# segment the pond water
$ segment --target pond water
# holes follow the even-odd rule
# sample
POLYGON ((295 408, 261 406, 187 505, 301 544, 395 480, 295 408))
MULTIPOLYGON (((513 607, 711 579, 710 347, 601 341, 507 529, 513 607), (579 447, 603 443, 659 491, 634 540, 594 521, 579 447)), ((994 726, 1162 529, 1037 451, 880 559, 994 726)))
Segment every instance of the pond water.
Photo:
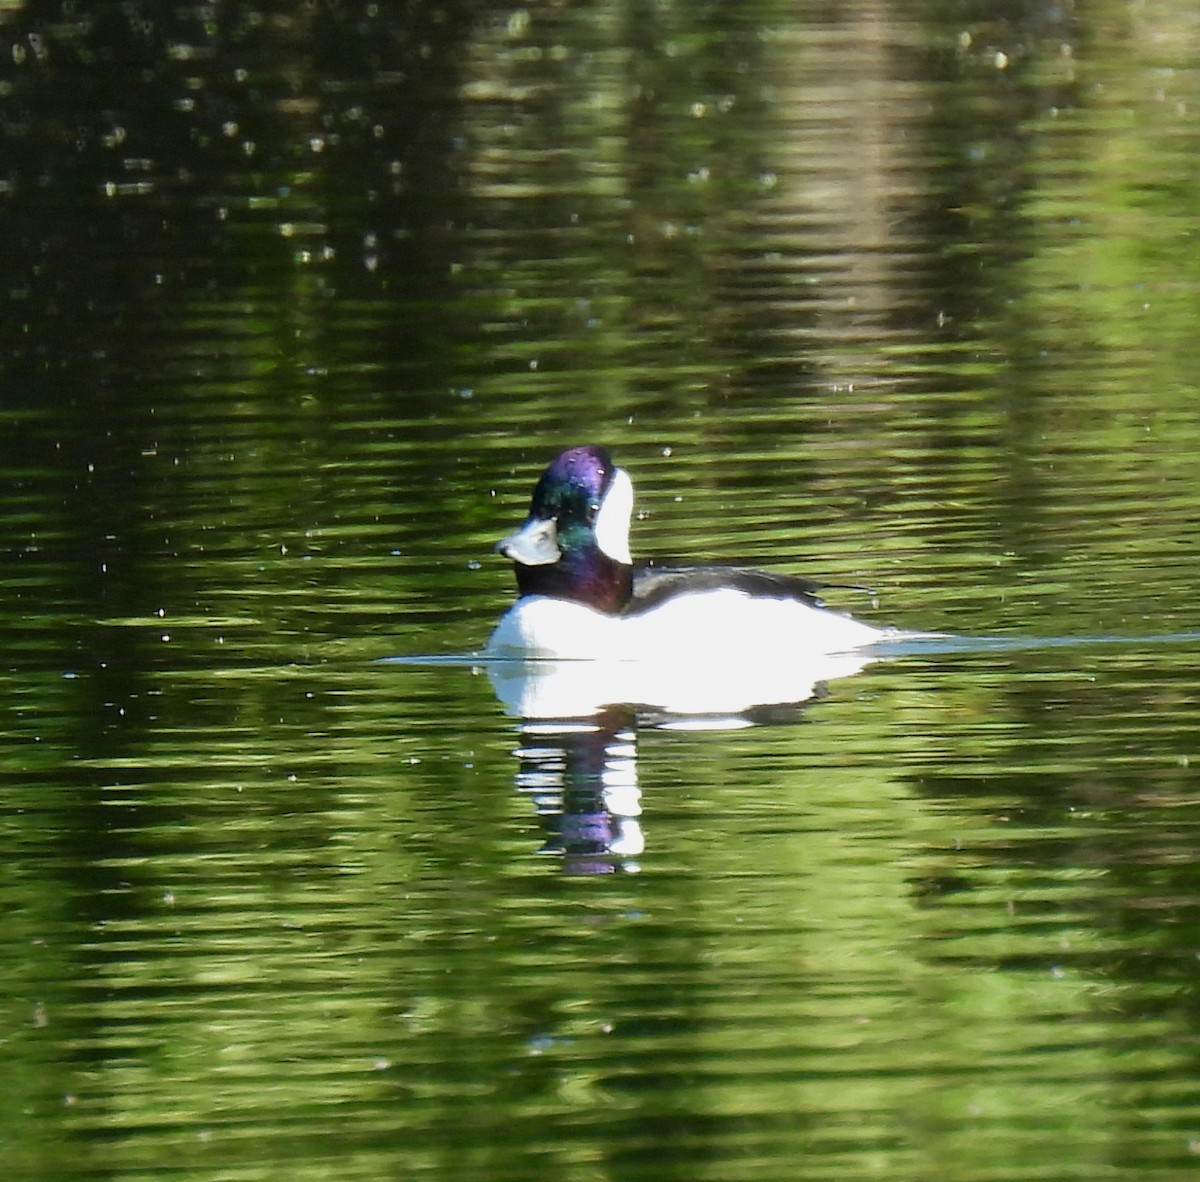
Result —
POLYGON ((0 1110, 4 1177, 24 1180, 595 1179, 1118 1179, 1193 1177, 1200 1151, 1200 557, 1200 205, 1200 17, 1184 2, 729 4, 72 3, 0 2, 0 483, 0 914, 0 990, 10 1102, 0 1110), (490 548, 522 518, 536 474, 563 446, 606 442, 636 484, 635 555, 759 565, 872 589, 831 595, 862 620, 953 634, 822 674, 796 701, 704 719, 630 708, 634 689, 579 710, 521 707, 505 672, 471 659, 512 597, 511 573, 490 548))

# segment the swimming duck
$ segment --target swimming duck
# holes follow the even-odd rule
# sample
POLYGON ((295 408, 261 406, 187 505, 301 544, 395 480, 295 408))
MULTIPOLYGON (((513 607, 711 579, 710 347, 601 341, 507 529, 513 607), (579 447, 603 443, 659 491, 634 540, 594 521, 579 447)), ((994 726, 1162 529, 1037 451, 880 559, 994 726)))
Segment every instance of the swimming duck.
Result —
POLYGON ((514 564, 519 599, 500 620, 487 643, 487 654, 501 657, 630 661, 705 660, 777 662, 853 651, 903 634, 873 627, 825 607, 818 594, 821 585, 803 578, 738 567, 634 567, 629 546, 629 530, 634 500, 632 481, 602 446, 586 445, 568 448, 553 459, 536 483, 528 516, 518 530, 498 543, 495 549, 514 564))

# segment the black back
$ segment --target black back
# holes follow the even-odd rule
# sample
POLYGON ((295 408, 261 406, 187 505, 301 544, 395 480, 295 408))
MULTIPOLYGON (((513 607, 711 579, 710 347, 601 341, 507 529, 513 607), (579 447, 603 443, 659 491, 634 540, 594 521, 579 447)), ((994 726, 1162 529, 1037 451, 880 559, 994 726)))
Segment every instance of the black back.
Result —
POLYGON ((651 610, 676 595, 729 588, 762 598, 797 600, 813 607, 823 607, 824 603, 817 593, 823 585, 801 577, 737 567, 706 566, 702 567, 647 567, 634 570, 632 595, 622 614, 635 615, 651 610))

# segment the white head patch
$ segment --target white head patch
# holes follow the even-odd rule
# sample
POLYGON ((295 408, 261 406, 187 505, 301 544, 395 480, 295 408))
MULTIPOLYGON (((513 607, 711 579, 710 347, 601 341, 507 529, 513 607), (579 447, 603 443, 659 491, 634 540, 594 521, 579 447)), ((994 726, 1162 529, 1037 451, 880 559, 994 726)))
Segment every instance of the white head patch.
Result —
POLYGON ((629 542, 629 531, 634 499, 632 482, 624 470, 616 467, 609 489, 602 502, 596 518, 594 527, 597 544, 602 551, 615 561, 628 565, 632 564, 629 542))

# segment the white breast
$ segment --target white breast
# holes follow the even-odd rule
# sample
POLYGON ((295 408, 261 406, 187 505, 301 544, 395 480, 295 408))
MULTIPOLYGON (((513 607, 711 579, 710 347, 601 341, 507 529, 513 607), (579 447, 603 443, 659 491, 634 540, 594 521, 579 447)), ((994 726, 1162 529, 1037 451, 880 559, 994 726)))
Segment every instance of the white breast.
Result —
POLYGON ((589 660, 597 658, 616 646, 622 620, 571 602, 542 596, 522 597, 502 618, 487 642, 486 651, 494 656, 589 660))

